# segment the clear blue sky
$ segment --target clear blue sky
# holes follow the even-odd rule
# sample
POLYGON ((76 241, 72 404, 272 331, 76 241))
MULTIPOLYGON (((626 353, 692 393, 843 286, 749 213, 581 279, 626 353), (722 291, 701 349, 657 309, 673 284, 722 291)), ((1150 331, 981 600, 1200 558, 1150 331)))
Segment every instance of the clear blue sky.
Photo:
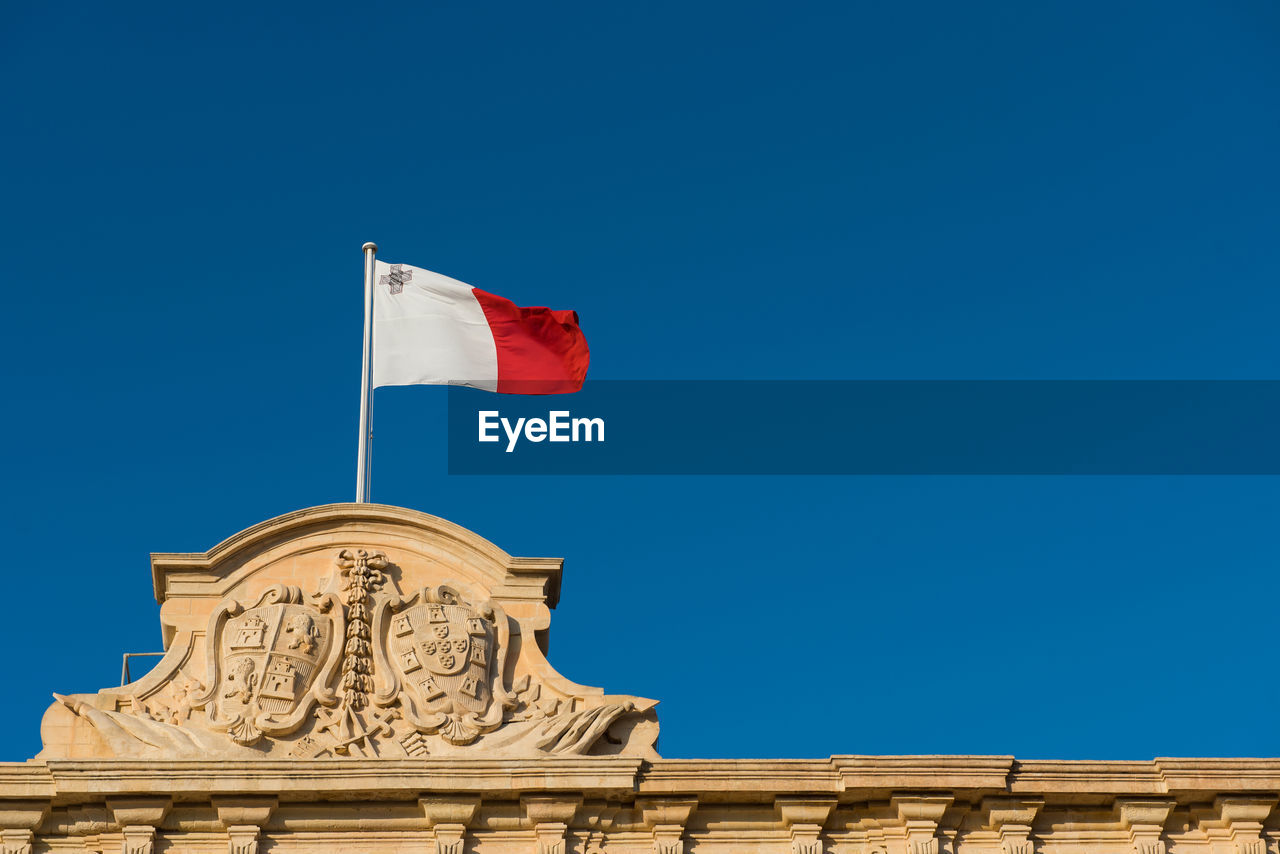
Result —
MULTIPOLYGON (((121 653, 160 647, 147 552, 202 550, 264 517, 353 497, 360 352, 360 244, 375 239, 387 259, 432 268, 522 303, 577 309, 593 350, 592 378, 1280 378, 1280 109, 1280 9, 1271 2, 1164 3, 122 4, 10 3, 0 45, 5 406, 2 520, 9 598, 0 638, 8 650, 0 759, 32 756, 49 696, 116 684, 121 653)), ((551 661, 571 679, 661 699, 662 753, 674 756, 823 756, 833 753, 993 753, 1070 758, 1278 754, 1276 661, 1280 479, 1265 477, 466 478, 445 476, 443 388, 379 390, 374 499, 452 518, 516 554, 566 556, 564 596, 553 623, 551 661)))

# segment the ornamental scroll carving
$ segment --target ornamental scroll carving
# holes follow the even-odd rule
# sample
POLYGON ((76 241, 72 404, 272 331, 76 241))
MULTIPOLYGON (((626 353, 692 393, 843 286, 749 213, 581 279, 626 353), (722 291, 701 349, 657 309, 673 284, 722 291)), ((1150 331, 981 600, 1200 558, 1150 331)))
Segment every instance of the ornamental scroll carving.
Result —
POLYGON ((126 697, 116 690, 56 699, 94 729, 110 756, 187 758, 218 756, 245 758, 421 758, 435 755, 533 756, 631 752, 650 756, 656 732, 650 701, 574 694, 563 689, 572 685, 549 669, 540 653, 531 660, 544 666, 540 673, 521 666, 519 629, 500 604, 473 585, 452 581, 423 587, 406 596, 397 589, 395 565, 380 551, 346 547, 335 552, 335 567, 314 594, 289 584, 275 584, 250 599, 231 594, 215 605, 202 638, 194 634, 185 657, 174 655, 168 674, 142 694, 126 697))

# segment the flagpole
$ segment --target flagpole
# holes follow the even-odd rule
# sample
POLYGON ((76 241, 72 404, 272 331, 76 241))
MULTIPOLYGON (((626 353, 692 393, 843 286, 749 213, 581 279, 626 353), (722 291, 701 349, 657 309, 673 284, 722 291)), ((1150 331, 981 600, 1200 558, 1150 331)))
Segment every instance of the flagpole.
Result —
POLYGON ((359 445, 357 459, 357 503, 368 503, 370 499, 372 435, 372 355, 373 333, 373 303, 376 244, 369 242, 363 245, 364 261, 364 323, 359 445))

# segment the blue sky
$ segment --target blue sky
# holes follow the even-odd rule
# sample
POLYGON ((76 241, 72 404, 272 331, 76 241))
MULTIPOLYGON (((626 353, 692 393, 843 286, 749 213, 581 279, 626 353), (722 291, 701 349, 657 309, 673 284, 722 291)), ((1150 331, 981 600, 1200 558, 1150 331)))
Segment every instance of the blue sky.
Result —
MULTIPOLYGON (((377 240, 383 258, 431 268, 522 303, 577 309, 593 350, 592 379, 1279 379, 1280 9, 1267 2, 1058 3, 102 4, 14 4, 0 33, 3 302, 5 488, 0 502, 11 601, 0 636, 9 650, 0 758, 23 759, 39 750, 38 721, 53 692, 89 691, 118 682, 120 653, 160 647, 147 552, 202 550, 264 517, 353 497, 360 344, 361 243, 377 240)), ((566 557, 564 596, 553 621, 551 661, 571 679, 661 699, 662 753, 673 756, 823 756, 833 753, 994 753, 1066 758, 1280 754, 1274 678, 1280 481, 1272 477, 450 477, 445 474, 444 388, 379 390, 373 498, 454 519, 516 554, 566 557)))

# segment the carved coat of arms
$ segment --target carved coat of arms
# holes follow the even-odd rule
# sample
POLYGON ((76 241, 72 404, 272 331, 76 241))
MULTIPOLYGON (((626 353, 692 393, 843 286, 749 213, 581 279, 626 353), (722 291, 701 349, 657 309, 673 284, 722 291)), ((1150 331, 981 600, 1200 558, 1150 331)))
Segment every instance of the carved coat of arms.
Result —
POLYGON ((305 602, 298 588, 277 586, 267 591, 256 604, 236 614, 237 605, 227 605, 215 617, 209 639, 211 670, 207 693, 196 701, 207 708, 211 726, 225 730, 235 742, 246 745, 256 742, 263 734, 278 735, 289 733, 302 723, 316 698, 317 676, 334 665, 337 651, 333 642, 338 629, 332 616, 305 602))
POLYGON ((450 586, 427 588, 389 614, 388 648, 396 676, 389 688, 395 692, 399 683, 404 686, 405 718, 421 733, 436 733, 452 744, 465 745, 502 724, 504 713, 514 703, 503 688, 502 679, 508 646, 508 625, 506 616, 494 602, 471 604, 450 586))

